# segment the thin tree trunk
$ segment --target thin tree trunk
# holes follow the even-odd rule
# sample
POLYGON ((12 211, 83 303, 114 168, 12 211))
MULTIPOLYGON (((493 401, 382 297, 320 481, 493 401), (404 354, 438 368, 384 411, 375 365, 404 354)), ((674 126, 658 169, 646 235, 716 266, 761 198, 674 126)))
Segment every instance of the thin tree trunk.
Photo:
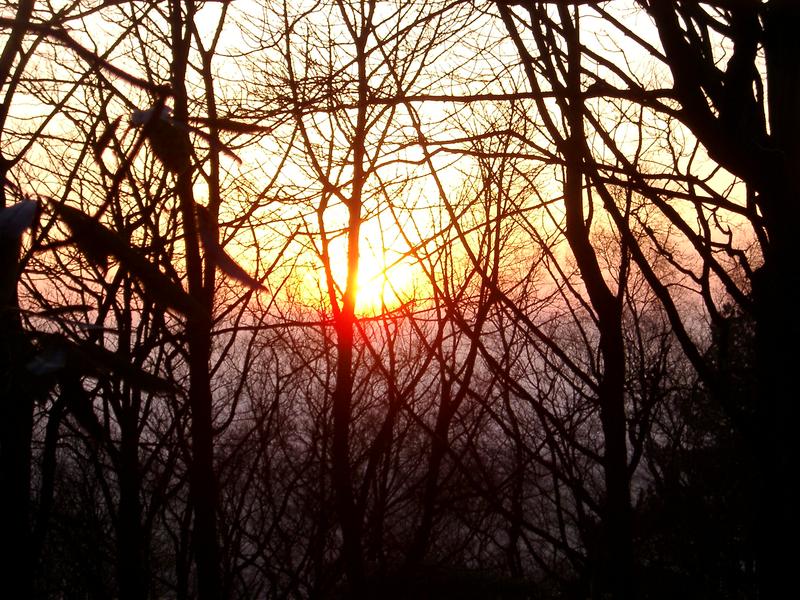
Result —
MULTIPOLYGON (((357 506, 353 489, 352 469, 350 463, 350 444, 349 435, 352 417, 353 372, 353 350, 359 255, 361 188, 363 173, 361 165, 357 162, 355 186, 351 199, 348 233, 348 267, 347 280, 341 310, 335 310, 337 359, 335 388, 332 396, 333 426, 331 451, 332 479, 338 516, 342 530, 342 555, 348 580, 353 598, 360 598, 363 594, 365 572, 362 545, 363 516, 357 506)), ((331 302, 336 303, 335 295, 331 294, 331 302)), ((363 147, 363 137, 358 141, 363 147)))
POLYGON ((597 401, 599 405, 604 445, 603 464, 605 487, 605 499, 601 542, 596 560, 599 576, 594 589, 595 598, 605 598, 609 594, 617 600, 625 600, 633 597, 632 511, 630 497, 630 482, 628 474, 624 385, 625 377, 625 352, 622 331, 622 312, 619 297, 614 295, 604 281, 603 274, 589 236, 590 232, 584 213, 583 175, 582 162, 585 151, 585 135, 583 123, 583 107, 580 92, 580 46, 577 27, 569 15, 567 9, 561 7, 561 20, 568 45, 567 102, 562 103, 569 126, 569 133, 563 148, 566 163, 564 190, 566 217, 566 236, 575 258, 597 319, 602 364, 597 401))
MULTIPOLYGON (((192 171, 190 167, 177 174, 176 186, 181 214, 189 294, 199 302, 203 309, 187 316, 186 329, 189 363, 189 401, 191 416, 190 432, 192 447, 190 470, 190 500, 194 514, 193 548, 197 572, 199 600, 217 600, 222 597, 219 543, 217 533, 217 516, 218 494, 214 458, 214 438, 210 374, 211 340, 211 309, 213 301, 213 288, 205 288, 198 233, 195 218, 195 204, 192 187, 192 171)), ((174 115, 178 122, 188 123, 188 101, 185 80, 189 57, 191 23, 194 17, 194 4, 186 3, 187 15, 182 14, 180 1, 173 0, 171 4, 172 64, 172 85, 174 100, 174 115)), ((185 137, 178 144, 186 149, 191 147, 188 132, 176 128, 177 134, 185 137)))
MULTIPOLYGON (((331 456, 332 466, 332 477, 338 514, 342 531, 342 553, 347 577, 353 597, 358 598, 363 594, 364 576, 364 568, 362 552, 362 518, 357 509, 354 496, 349 453, 349 432, 352 415, 352 386, 353 325, 352 314, 348 317, 340 314, 340 322, 337 327, 337 367, 336 384, 332 400, 333 406, 333 428, 331 456)), ((348 303, 346 300, 343 312, 348 310, 348 303)))
POLYGON ((602 542, 596 557, 599 579, 595 585, 596 598, 611 593, 613 598, 621 600, 632 597, 632 567, 633 563, 630 488, 628 470, 624 400, 625 357, 620 305, 604 283, 596 255, 590 244, 582 209, 583 198, 579 165, 568 158, 565 197, 567 216, 567 237, 580 270, 597 317, 602 365, 597 400, 599 404, 604 446, 603 463, 605 490, 602 542))
POLYGON ((364 597, 365 569, 362 547, 363 515, 355 500, 352 471, 350 463, 350 428, 352 419, 353 383, 353 351, 356 303, 357 299, 363 191, 368 175, 365 164, 368 98, 369 90, 367 68, 366 43, 369 36, 369 27, 362 22, 362 30, 354 37, 358 75, 358 109, 352 142, 353 154, 353 169, 352 190, 347 204, 348 212, 347 243, 347 279, 340 310, 338 306, 333 284, 329 282, 330 296, 336 322, 337 352, 336 383, 332 399, 333 409, 333 425, 331 455, 332 465, 332 480, 338 515, 342 531, 342 555, 352 598, 364 597))

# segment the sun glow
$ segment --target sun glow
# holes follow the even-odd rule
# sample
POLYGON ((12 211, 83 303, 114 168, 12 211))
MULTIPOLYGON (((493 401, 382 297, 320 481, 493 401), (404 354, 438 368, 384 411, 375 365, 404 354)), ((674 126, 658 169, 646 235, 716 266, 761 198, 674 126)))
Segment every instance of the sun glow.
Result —
MULTIPOLYGON (((375 316, 395 310, 414 297, 418 276, 418 268, 400 253, 390 249, 381 251, 363 246, 360 250, 356 297, 356 313, 360 316, 375 316)), ((339 303, 344 290, 348 272, 346 250, 343 244, 332 243, 329 248, 331 273, 334 280, 339 303)), ((306 289, 310 291, 314 289, 320 292, 327 290, 325 270, 320 264, 315 271, 312 280, 306 280, 306 289)))
POLYGON ((414 272, 412 266, 406 262, 389 260, 386 254, 377 256, 370 252, 360 255, 357 289, 356 311, 360 314, 375 315, 398 308, 402 303, 407 301, 413 296, 414 280, 414 272))

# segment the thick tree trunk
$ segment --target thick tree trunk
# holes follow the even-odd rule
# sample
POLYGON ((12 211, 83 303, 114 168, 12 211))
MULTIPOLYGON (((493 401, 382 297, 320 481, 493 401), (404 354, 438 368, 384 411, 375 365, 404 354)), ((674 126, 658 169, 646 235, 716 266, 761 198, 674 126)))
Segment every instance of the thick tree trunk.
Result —
MULTIPOLYGON (((556 92, 554 98, 567 126, 560 126, 550 115, 550 110, 541 97, 537 99, 537 107, 547 130, 564 158, 565 179, 563 184, 566 222, 566 237, 576 261, 595 317, 600 339, 599 381, 597 398, 603 435, 603 457, 602 466, 605 484, 600 544, 591 549, 593 597, 623 600, 633 597, 633 551, 632 512, 627 454, 625 402, 625 348, 622 333, 622 314, 620 298, 609 289, 590 238, 590 227, 584 212, 584 178, 587 169, 584 160, 591 160, 591 150, 587 147, 584 126, 584 99, 581 89, 581 55, 583 51, 577 19, 570 13, 569 2, 557 6, 561 27, 559 33, 566 43, 567 63, 565 72, 555 65, 556 44, 540 26, 548 30, 550 19, 535 2, 527 5, 532 21, 531 28, 541 57, 550 57, 551 63, 542 62, 543 68, 556 92), (563 75, 564 82, 557 81, 563 75)), ((498 3, 500 14, 520 53, 533 92, 541 93, 533 56, 527 51, 507 5, 498 3)))
MULTIPOLYGON (((204 309, 203 314, 192 314, 187 319, 186 328, 189 362, 189 401, 191 418, 190 433, 192 448, 190 470, 190 500, 194 514, 193 546, 198 580, 198 597, 202 600, 216 600, 222 597, 219 542, 217 534, 217 518, 218 490, 214 458, 213 401, 210 376, 211 342, 211 292, 203 286, 203 275, 194 212, 191 176, 189 172, 178 173, 177 187, 180 200, 186 246, 189 292, 192 297, 200 299, 204 309)), ((176 114, 178 102, 176 93, 176 114)))
POLYGON ((794 582, 795 552, 791 550, 800 534, 798 525, 797 496, 790 483, 796 472, 799 459, 797 428, 799 421, 797 367, 800 362, 798 347, 800 340, 797 311, 799 306, 797 264, 780 267, 781 261, 776 259, 763 266, 754 281, 754 294, 756 325, 756 360, 757 394, 755 446, 759 477, 753 482, 756 487, 753 495, 756 500, 756 573, 759 597, 768 600, 782 598, 794 582))
POLYGON ((357 48, 358 84, 359 104, 352 143, 353 153, 353 169, 352 190, 347 205, 348 211, 347 244, 347 279, 340 309, 336 308, 337 302, 334 283, 329 280, 329 292, 331 303, 335 308, 337 359, 336 382, 332 399, 333 407, 333 429, 331 454, 332 466, 332 477, 338 515, 342 531, 342 556, 352 598, 364 598, 365 568, 362 546, 363 524, 363 511, 357 504, 353 488, 353 477, 350 462, 350 429, 352 422, 353 382, 353 352, 356 304, 357 300, 362 199, 363 189, 368 176, 365 164, 368 98, 369 91, 365 48, 370 30, 365 27, 354 40, 357 48))
POLYGON ((769 164, 775 170, 764 174, 758 189, 758 201, 764 217, 769 238, 763 265, 754 275, 752 289, 756 330, 757 424, 755 446, 759 473, 754 496, 757 500, 756 533, 757 578, 759 597, 768 600, 785 597, 786 591, 794 587, 794 546, 800 534, 800 515, 797 510, 797 499, 789 484, 800 460, 796 430, 800 417, 800 405, 796 372, 800 359, 800 252, 797 229, 800 224, 800 185, 797 178, 800 165, 800 73, 800 3, 774 0, 768 3, 764 17, 764 48, 766 53, 770 131, 770 151, 775 155, 769 164))
POLYGON ((137 431, 137 414, 125 413, 125 422, 121 424, 121 438, 119 458, 119 492, 120 496, 117 520, 117 571, 119 595, 120 600, 147 600, 149 577, 147 573, 145 543, 146 537, 143 529, 141 499, 140 501, 141 481, 138 456, 139 442, 137 431))
POLYGON ((604 438, 604 476, 606 488, 604 530, 600 573, 601 579, 597 597, 602 598, 610 591, 615 599, 625 599, 634 597, 633 577, 632 514, 626 438, 626 423, 624 403, 624 349, 621 331, 621 321, 616 318, 610 323, 601 323, 601 348, 604 369, 598 399, 601 405, 600 414, 604 438))
MULTIPOLYGON (((363 515, 357 504, 353 488, 353 479, 350 461, 350 429, 352 420, 353 368, 353 352, 359 254, 359 241, 361 220, 360 211, 360 186, 356 186, 351 200, 348 235, 348 270, 346 286, 340 310, 335 310, 337 359, 335 387, 332 396, 333 427, 331 453, 331 472, 337 512, 342 532, 342 558, 352 598, 360 598, 364 596, 365 569, 362 546, 363 515)), ((331 293, 331 302, 336 303, 335 293, 331 293)), ((361 181, 359 172, 356 181, 361 181)))
MULTIPOLYGON (((0 576, 4 589, 13 590, 15 597, 23 598, 32 596, 32 578, 33 574, 30 519, 31 513, 30 489, 31 481, 31 442, 33 422, 33 399, 21 379, 25 372, 25 366, 20 350, 26 344, 14 305, 7 304, 7 289, 0 292, 0 344, 0 491, 0 539, 0 576)), ((0 262, 4 269, 14 268, 15 263, 8 261, 10 250, 0 241, 0 262)))
MULTIPOLYGON (((0 547, 0 580, 6 590, 21 598, 31 597, 33 592, 33 546, 30 522, 31 444, 33 421, 33 399, 24 380, 27 342, 23 332, 18 309, 17 286, 19 275, 19 239, 0 238, 0 499, 0 547)), ((34 0, 20 0, 17 4, 14 27, 8 32, 0 58, 0 90, 7 82, 20 49, 35 6, 34 0)), ((9 161, 0 154, 0 210, 6 206, 5 187, 9 161)), ((7 106, 0 113, 0 134, 4 125, 7 106)))
MULTIPOLYGON (((30 489, 31 481, 31 447, 34 400, 30 389, 25 366, 28 343, 20 320, 17 290, 19 275, 19 262, 20 242, 18 238, 0 235, 0 524, 0 580, 5 588, 20 598, 32 597, 33 568, 30 489)), ((0 208, 6 207, 5 181, 8 162, 0 155, 0 208)))

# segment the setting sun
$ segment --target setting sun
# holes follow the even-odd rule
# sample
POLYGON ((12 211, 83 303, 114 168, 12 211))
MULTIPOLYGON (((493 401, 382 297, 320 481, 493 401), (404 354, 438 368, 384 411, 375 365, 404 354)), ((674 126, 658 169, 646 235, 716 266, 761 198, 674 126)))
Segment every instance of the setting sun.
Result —
MULTIPOLYGON (((414 281, 414 270, 410 264, 398 257, 398 253, 388 250, 380 255, 368 247, 361 251, 359 262, 356 309, 357 314, 367 316, 376 315, 395 309, 410 298, 413 293, 414 281)), ((338 287, 342 289, 347 276, 347 262, 344 249, 332 244, 331 251, 331 270, 338 287)), ((317 274, 318 279, 316 283, 320 289, 324 289, 324 272, 321 268, 317 274)))
POLYGON ((356 311, 363 314, 377 314, 397 308, 404 301, 408 300, 413 290, 413 273, 412 268, 409 264, 402 262, 392 264, 386 260, 386 254, 380 257, 368 254, 360 257, 356 311))

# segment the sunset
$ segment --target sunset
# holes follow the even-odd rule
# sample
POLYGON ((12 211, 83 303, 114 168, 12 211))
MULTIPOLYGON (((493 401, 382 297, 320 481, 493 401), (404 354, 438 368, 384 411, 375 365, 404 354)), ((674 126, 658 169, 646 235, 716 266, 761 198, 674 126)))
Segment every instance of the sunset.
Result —
POLYGON ((800 532, 789 480, 797 463, 797 383, 800 271, 794 231, 800 219, 800 3, 789 0, 311 0, 292 3, 267 0, 1 0, 0 5, 0 556, 2 598, 149 600, 315 599, 662 600, 677 598, 779 600, 793 595, 792 542, 800 532))

